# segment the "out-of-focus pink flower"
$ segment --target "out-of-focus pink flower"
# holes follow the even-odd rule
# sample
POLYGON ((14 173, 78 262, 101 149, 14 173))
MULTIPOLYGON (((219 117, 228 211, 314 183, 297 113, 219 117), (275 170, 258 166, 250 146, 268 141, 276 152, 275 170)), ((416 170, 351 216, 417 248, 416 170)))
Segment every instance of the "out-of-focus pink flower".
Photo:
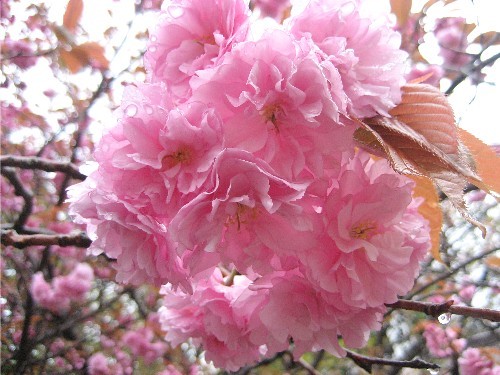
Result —
POLYGON ((459 297, 465 302, 470 303, 470 302, 474 296, 474 295, 476 291, 476 287, 473 285, 468 285, 459 289, 459 297))
POLYGON ((406 80, 410 81, 421 78, 425 76, 429 76, 422 82, 438 87, 439 87, 440 81, 444 74, 444 71, 442 67, 438 65, 426 64, 418 64, 413 66, 410 72, 406 76, 406 80))
POLYGON ((379 114, 386 115, 391 108, 398 104, 401 98, 400 88, 405 82, 403 76, 405 68, 406 53, 399 49, 401 39, 399 34, 392 30, 386 19, 380 20, 364 18, 360 15, 359 8, 363 3, 356 0, 311 0, 301 13, 294 12, 292 7, 292 15, 286 23, 293 34, 298 37, 306 36, 312 38, 319 48, 318 55, 322 60, 322 64, 332 75, 337 76, 341 79, 341 87, 345 92, 348 98, 348 113, 360 118, 369 117, 379 114))
POLYGON ((111 366, 109 365, 107 357, 102 353, 99 352, 92 355, 88 360, 88 367, 89 375, 111 375, 115 374, 111 366))
POLYGON ((458 332, 451 327, 444 328, 437 324, 428 322, 425 327, 423 335, 426 341, 427 347, 431 355, 439 358, 443 358, 449 356, 454 353, 460 353, 466 347, 466 340, 458 337, 458 332))
POLYGON ((145 63, 151 82, 164 82, 175 98, 182 101, 186 100, 190 94, 189 79, 199 70, 213 65, 221 55, 231 48, 232 44, 245 39, 249 12, 247 4, 242 0, 174 0, 167 5, 160 14, 158 23, 151 33, 149 46, 145 56, 145 63))
POLYGON ((34 301, 42 307, 47 309, 56 313, 60 313, 64 312, 68 310, 70 305, 70 299, 66 296, 59 293, 54 289, 52 285, 46 282, 41 272, 38 272, 33 275, 30 286, 30 291, 33 297, 34 301))
POLYGON ((460 374, 465 375, 500 375, 500 366, 495 364, 493 360, 482 354, 480 350, 476 348, 468 348, 463 352, 461 356, 458 360, 460 370, 460 374))
POLYGON ((34 54, 34 50, 32 48, 29 43, 21 40, 17 41, 9 39, 7 39, 3 42, 2 49, 4 54, 4 58, 7 56, 10 62, 16 65, 22 69, 27 69, 31 67, 36 64, 38 57, 34 54))
POLYGON ((55 278, 53 282, 55 293, 65 296, 74 301, 82 300, 90 289, 94 278, 93 268, 88 263, 79 263, 68 275, 55 278))
POLYGON ((466 28, 466 19, 459 17, 451 17, 439 19, 434 31, 434 33, 441 47, 440 54, 444 59, 446 65, 453 67, 459 67, 467 63, 470 59, 469 55, 465 51, 467 45, 466 28))
POLYGON ((251 2, 254 6, 260 10, 262 16, 266 17, 270 17, 276 19, 277 21, 281 21, 283 17, 284 13, 287 8, 291 6, 290 0, 252 0, 251 2))
POLYGON ((139 356, 144 358, 144 362, 148 365, 152 363, 163 355, 167 349, 167 345, 162 342, 152 342, 154 335, 150 329, 146 328, 135 331, 127 331, 122 338, 123 343, 131 349, 134 356, 139 356))

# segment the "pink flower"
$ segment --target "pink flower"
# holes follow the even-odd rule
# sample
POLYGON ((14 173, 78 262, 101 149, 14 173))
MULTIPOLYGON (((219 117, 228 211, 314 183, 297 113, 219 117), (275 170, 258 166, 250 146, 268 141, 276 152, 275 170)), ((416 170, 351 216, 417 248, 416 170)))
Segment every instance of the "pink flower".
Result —
POLYGON ((307 184, 293 184, 276 176, 267 164, 246 152, 228 148, 220 154, 216 160, 212 177, 214 189, 200 195, 184 206, 174 218, 170 228, 174 240, 187 249, 193 249, 197 246, 204 252, 219 252, 228 263, 246 264, 244 257, 257 255, 269 248, 276 253, 288 254, 298 251, 304 251, 312 247, 315 243, 311 219, 296 202, 304 195, 307 184), (240 249, 239 255, 236 259, 224 254, 225 249, 230 249, 234 246, 240 249))
POLYGON ((134 356, 139 356, 144 358, 144 362, 148 365, 152 363, 157 359, 163 356, 167 349, 166 343, 158 342, 153 343, 152 341, 154 337, 153 331, 147 328, 143 328, 136 331, 127 331, 122 338, 123 343, 129 347, 130 347, 134 356))
POLYGON ((219 270, 215 269, 211 277, 201 281, 197 284, 192 295, 187 295, 180 292, 174 292, 167 286, 162 287, 161 293, 165 295, 164 304, 159 310, 162 327, 167 333, 165 339, 175 346, 191 337, 195 343, 201 344, 206 351, 206 358, 213 361, 216 366, 235 371, 245 364, 256 361, 260 356, 259 348, 250 342, 247 324, 248 319, 245 314, 239 316, 232 307, 234 302, 249 284, 250 280, 243 276, 235 276, 231 286, 226 286, 219 270))
POLYGON ((440 54, 444 59, 445 64, 455 67, 460 67, 470 61, 470 57, 465 51, 467 44, 467 38, 465 32, 465 27, 466 19, 459 17, 452 17, 448 18, 443 18, 439 20, 434 31, 436 37, 441 48, 440 54))
POLYGON ((64 313, 69 309, 70 305, 70 298, 57 292, 54 287, 50 284, 46 282, 41 272, 38 272, 33 275, 30 286, 30 291, 33 297, 34 301, 42 307, 51 311, 55 313, 64 313))
POLYGON ((212 66, 222 54, 231 48, 232 44, 245 38, 247 29, 247 21, 249 14, 248 7, 243 0, 173 0, 160 14, 159 21, 155 28, 151 31, 150 42, 145 58, 145 63, 151 82, 164 82, 177 100, 183 101, 189 97, 190 93, 189 80, 199 70, 212 66))
POLYGON ((454 353, 460 353, 463 351, 467 344, 465 339, 459 337, 457 330, 451 327, 444 328, 434 323, 427 323, 423 335, 426 341, 427 347, 431 355, 439 358, 443 358, 451 355, 454 353))
POLYGON ((8 60, 22 69, 27 69, 35 65, 38 58, 29 43, 21 40, 17 41, 9 39, 6 39, 2 45, 4 52, 8 56, 8 60))
POLYGON ((282 176, 289 179, 295 179, 307 171, 309 176, 311 171, 317 176, 321 176, 324 168, 328 168, 339 163, 341 152, 352 149, 352 134, 355 127, 342 118, 346 125, 340 124, 340 113, 345 106, 345 100, 340 81, 328 80, 320 62, 311 50, 313 46, 305 40, 299 41, 287 33, 279 30, 267 32, 257 42, 246 42, 238 44, 230 53, 226 54, 218 66, 199 73, 199 77, 193 79, 193 99, 212 104, 216 107, 224 122, 223 129, 227 147, 239 148, 250 152, 267 162, 282 176), (217 95, 222 91, 225 95, 217 95))
POLYGON ((110 375, 115 374, 112 369, 109 365, 107 357, 103 354, 98 352, 89 357, 88 363, 88 367, 89 375, 110 375))
POLYGON ((308 265, 308 276, 326 291, 340 294, 342 301, 348 305, 364 308, 368 306, 373 307, 395 302, 398 296, 407 293, 411 288, 419 268, 419 262, 430 246, 427 224, 410 204, 413 185, 412 181, 395 173, 389 166, 386 160, 373 162, 365 152, 359 152, 353 160, 343 166, 340 176, 332 183, 332 188, 327 197, 323 208, 325 224, 325 237, 319 238, 320 245, 303 257, 303 262, 308 265))
POLYGON ((413 66, 411 71, 406 75, 406 80, 410 81, 421 78, 421 77, 428 76, 423 82, 431 85, 439 87, 440 81, 444 74, 444 71, 442 67, 438 65, 418 64, 413 66))
POLYGON ((54 288, 56 293, 62 296, 65 296, 74 301, 82 300, 90 289, 94 278, 93 270, 88 263, 78 263, 74 269, 68 275, 55 278, 53 282, 54 288))
POLYGON ((260 10, 262 16, 267 17, 271 17, 281 22, 281 20, 287 7, 290 7, 290 0, 253 0, 251 3, 260 10))
POLYGON ((461 375, 500 375, 500 366, 495 364, 492 360, 485 355, 483 355, 479 349, 475 348, 469 348, 463 352, 461 357, 458 360, 461 375))
POLYGON ((332 75, 341 77, 341 86, 347 95, 348 99, 348 113, 360 118, 369 117, 379 114, 386 115, 390 109, 399 103, 401 97, 400 88, 404 83, 403 75, 405 68, 404 62, 408 54, 399 49, 401 36, 392 30, 386 19, 377 20, 363 17, 360 13, 361 2, 354 0, 311 0, 303 11, 297 14, 292 11, 292 17, 287 20, 287 24, 293 34, 298 38, 305 36, 312 38, 319 48, 318 56, 322 59, 323 66, 329 69, 332 75))

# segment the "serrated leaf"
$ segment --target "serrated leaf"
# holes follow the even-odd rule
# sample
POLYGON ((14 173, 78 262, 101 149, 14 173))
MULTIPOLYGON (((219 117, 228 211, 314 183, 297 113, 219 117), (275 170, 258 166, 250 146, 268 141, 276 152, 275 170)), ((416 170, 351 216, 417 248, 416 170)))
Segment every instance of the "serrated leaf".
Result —
POLYGON ((439 194, 434 184, 430 179, 426 177, 412 176, 411 178, 415 181, 416 185, 413 192, 414 197, 420 197, 424 199, 418 209, 419 213, 426 219, 429 221, 431 242, 431 253, 434 259, 442 263, 443 263, 440 253, 441 231, 443 219, 443 216, 439 202, 439 194))
POLYGON ((63 20, 63 24, 65 28, 69 31, 74 32, 83 12, 83 0, 69 0, 64 15, 63 20))
POLYGON ((409 17, 412 5, 412 0, 390 0, 391 9, 392 13, 396 15, 397 23, 400 27, 401 26, 405 25, 409 17))
POLYGON ((435 87, 425 84, 407 84, 402 89, 402 102, 389 112, 390 118, 379 116, 362 121, 358 120, 361 126, 355 134, 356 140, 366 147, 373 147, 378 154, 382 150, 394 169, 400 173, 409 175, 424 176, 431 178, 465 219, 479 227, 485 236, 486 232, 485 227, 471 216, 468 212, 463 198, 463 189, 468 181, 483 189, 487 188, 473 168, 472 157, 460 141, 452 109, 444 95, 435 87))
POLYGON ((499 176, 500 166, 500 158, 493 149, 471 134, 463 129, 459 129, 459 137, 462 142, 467 148, 473 158, 477 174, 481 177, 482 181, 490 192, 495 192, 500 193, 500 180, 499 176))

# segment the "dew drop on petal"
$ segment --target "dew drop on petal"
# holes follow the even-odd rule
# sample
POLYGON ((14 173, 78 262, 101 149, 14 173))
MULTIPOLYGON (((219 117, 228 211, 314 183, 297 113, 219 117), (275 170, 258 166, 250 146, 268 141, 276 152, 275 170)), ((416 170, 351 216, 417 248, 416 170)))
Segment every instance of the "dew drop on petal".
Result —
POLYGON ((156 35, 152 35, 150 38, 151 43, 152 42, 156 42, 157 40, 157 39, 156 35))
POLYGON ((129 117, 134 117, 137 113, 138 110, 136 105, 135 104, 131 104, 125 108, 125 114, 129 117))
POLYGON ((445 325, 449 323, 451 319, 451 314, 449 313, 444 313, 440 315, 439 315, 438 319, 439 323, 445 325))
POLYGON ((153 108, 149 105, 145 105, 144 108, 145 112, 149 115, 152 115, 154 111, 153 112, 153 108))
POLYGON ((156 46, 150 46, 148 49, 149 52, 154 53, 156 52, 157 48, 156 46))

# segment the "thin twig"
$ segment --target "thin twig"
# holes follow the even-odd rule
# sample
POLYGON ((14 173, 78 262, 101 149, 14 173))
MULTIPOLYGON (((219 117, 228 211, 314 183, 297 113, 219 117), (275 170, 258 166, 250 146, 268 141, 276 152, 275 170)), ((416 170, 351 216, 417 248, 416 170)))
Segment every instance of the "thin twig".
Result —
POLYGON ((80 180, 85 180, 86 176, 79 172, 78 168, 74 164, 67 162, 61 162, 39 157, 32 157, 8 155, 0 156, 0 165, 8 167, 16 167, 24 169, 39 169, 48 172, 62 172, 73 178, 80 180))
POLYGON ((74 246, 76 247, 89 248, 92 242, 88 236, 85 233, 81 232, 69 234, 49 235, 45 234, 21 235, 13 230, 7 230, 1 232, 1 243, 6 246, 12 246, 21 249, 31 246, 44 246, 57 245, 61 247, 74 246))
POLYGON ((415 358, 409 361, 403 360, 393 360, 381 358, 365 356, 355 352, 345 349, 347 354, 346 356, 354 361, 356 364, 369 373, 371 373, 373 365, 392 366, 402 368, 429 369, 438 369, 441 367, 436 364, 427 362, 419 358, 415 358))
POLYGON ((18 230, 23 228, 26 222, 31 214, 33 210, 33 195, 31 191, 24 186, 14 170, 11 168, 5 167, 1 167, 1 173, 13 186, 15 195, 22 197, 24 201, 24 204, 21 212, 19 216, 14 224, 14 229, 18 230))
POLYGON ((437 278, 431 281, 409 294, 404 298, 411 299, 415 296, 423 292, 423 291, 439 282, 448 278, 456 273, 468 265, 485 257, 488 255, 494 253, 500 249, 493 248, 495 249, 488 250, 481 253, 474 257, 469 259, 450 269, 450 271, 445 273, 437 278))
POLYGON ((454 301, 450 300, 443 303, 434 303, 406 300, 399 300, 395 303, 386 306, 396 309, 401 309, 421 312, 433 317, 438 317, 442 314, 447 313, 477 318, 486 319, 495 322, 500 322, 500 311, 490 309, 453 305, 454 301))

